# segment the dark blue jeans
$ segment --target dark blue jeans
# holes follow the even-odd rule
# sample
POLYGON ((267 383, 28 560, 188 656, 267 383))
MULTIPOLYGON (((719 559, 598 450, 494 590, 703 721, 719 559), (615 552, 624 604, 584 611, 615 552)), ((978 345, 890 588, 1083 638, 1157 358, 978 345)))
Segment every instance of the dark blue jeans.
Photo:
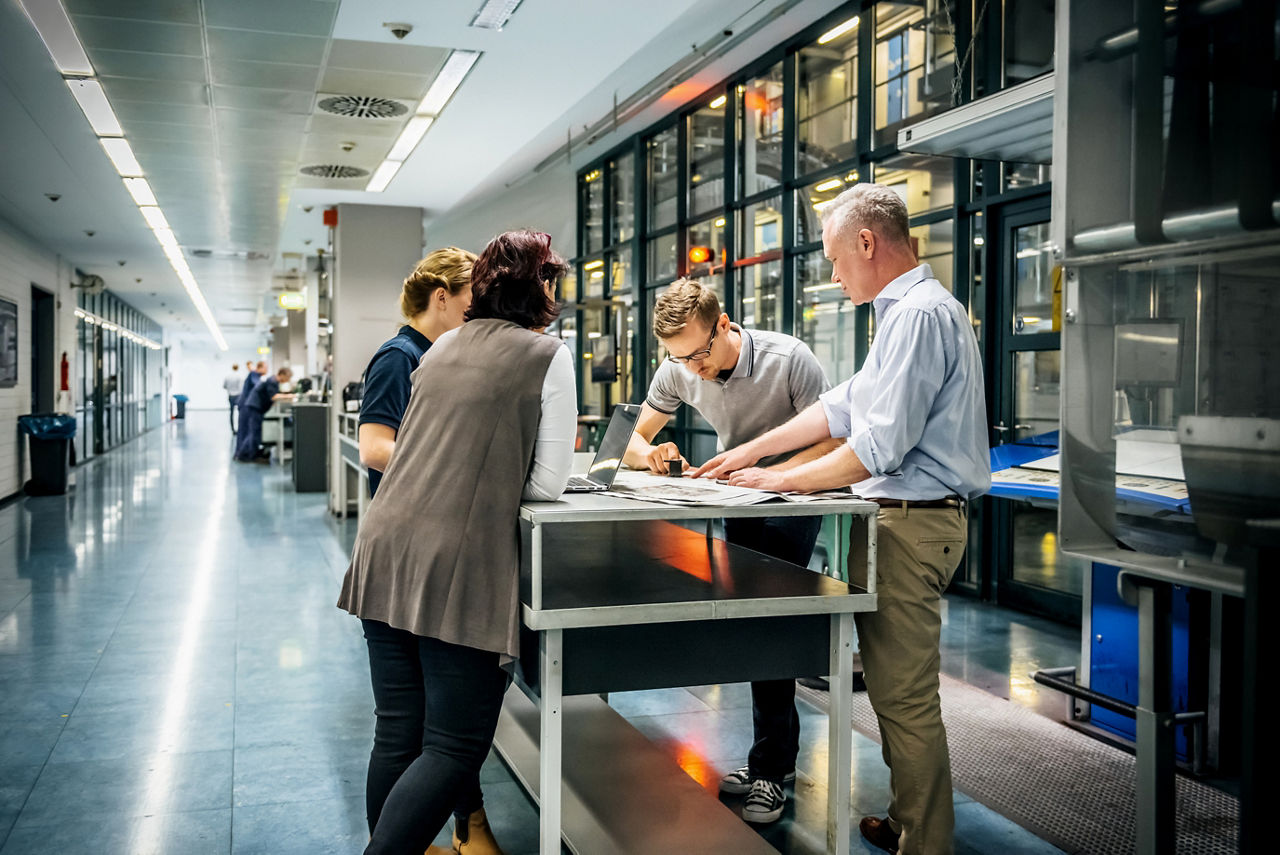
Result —
MULTIPOLYGON (((781 784, 784 776, 794 771, 799 748, 799 719, 795 701, 795 683, 793 679, 752 682, 754 742, 748 755, 749 774, 781 784)), ((725 519, 726 541, 802 566, 808 566, 821 525, 821 516, 725 519)))
POLYGON ((372 839, 365 853, 423 853, 452 812, 463 818, 483 806, 478 773, 491 747, 504 694, 511 678, 499 665, 498 654, 418 636, 378 621, 362 620, 368 650, 376 711, 375 739, 369 765, 366 794, 367 816, 372 839))
POLYGON ((228 396, 229 404, 229 418, 231 430, 233 434, 237 434, 236 419, 238 408, 239 395, 228 396))

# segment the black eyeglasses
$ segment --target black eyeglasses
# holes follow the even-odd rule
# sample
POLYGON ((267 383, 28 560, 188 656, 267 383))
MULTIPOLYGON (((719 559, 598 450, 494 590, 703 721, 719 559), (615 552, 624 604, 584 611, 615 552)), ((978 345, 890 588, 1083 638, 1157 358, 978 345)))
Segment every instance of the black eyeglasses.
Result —
POLYGON ((699 362, 703 361, 710 355, 713 343, 719 330, 713 327, 711 336, 704 348, 692 354, 685 356, 667 356, 671 361, 681 365, 690 362, 699 362))

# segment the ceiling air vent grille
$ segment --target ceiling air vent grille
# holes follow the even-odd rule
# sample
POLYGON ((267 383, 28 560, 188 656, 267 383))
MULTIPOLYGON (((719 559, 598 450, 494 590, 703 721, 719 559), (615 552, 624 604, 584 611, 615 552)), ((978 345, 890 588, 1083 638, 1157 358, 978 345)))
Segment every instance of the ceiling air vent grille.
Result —
POLYGON ((352 118, 385 119, 398 117, 408 112, 408 108, 403 103, 391 99, 373 96, 352 96, 344 95, 324 98, 317 103, 320 109, 332 114, 352 118))
POLYGON ((342 165, 333 165, 317 165, 305 166, 300 169, 300 174, 312 177, 331 179, 350 179, 366 177, 370 174, 369 170, 357 167, 342 165))

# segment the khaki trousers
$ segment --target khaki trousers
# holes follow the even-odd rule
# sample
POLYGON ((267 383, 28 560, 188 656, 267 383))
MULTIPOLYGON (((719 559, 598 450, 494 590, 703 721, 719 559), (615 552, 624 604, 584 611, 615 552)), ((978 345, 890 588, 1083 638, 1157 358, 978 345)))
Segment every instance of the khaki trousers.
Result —
MULTIPOLYGON (((877 612, 855 615, 859 644, 869 699, 878 719, 884 759, 891 772, 891 799, 888 810, 891 827, 900 833, 899 851, 905 855, 950 855, 953 850, 954 811, 949 755, 939 698, 940 597, 957 568, 967 540, 967 521, 964 508, 906 508, 881 508, 878 514, 876 574, 877 612)), ((854 584, 866 585, 865 544, 855 539, 849 555, 854 584)))

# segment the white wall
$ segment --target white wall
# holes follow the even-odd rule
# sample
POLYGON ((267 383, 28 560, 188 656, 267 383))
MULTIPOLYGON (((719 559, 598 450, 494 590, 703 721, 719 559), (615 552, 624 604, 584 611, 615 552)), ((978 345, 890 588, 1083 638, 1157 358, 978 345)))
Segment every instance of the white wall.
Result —
MULTIPOLYGON (((70 286, 73 271, 66 261, 7 221, 0 219, 0 296, 18 305, 18 384, 11 388, 0 388, 0 499, 18 493, 29 474, 26 463, 25 435, 19 434, 17 416, 30 412, 31 390, 31 284, 54 294, 56 300, 53 392, 56 392, 60 374, 58 362, 63 351, 67 351, 72 367, 70 385, 73 390, 78 388, 76 345, 75 295, 70 286)), ((65 398, 55 398, 61 407, 65 398)))
MULTIPOLYGON (((183 338, 170 345, 170 368, 172 379, 170 394, 186 394, 189 399, 187 409, 227 409, 227 400, 223 382, 233 363, 240 365, 243 373, 245 359, 252 354, 246 349, 242 355, 232 351, 221 352, 214 342, 183 338)), ((165 401, 166 412, 171 404, 171 398, 165 401)))
POLYGON ((503 231, 526 227, 552 235, 553 248, 565 258, 572 258, 577 252, 575 230, 576 215, 575 198, 576 168, 565 159, 560 159, 543 171, 498 194, 465 205, 442 218, 430 221, 426 226, 426 245, 428 250, 455 245, 478 254, 493 236, 503 231))

